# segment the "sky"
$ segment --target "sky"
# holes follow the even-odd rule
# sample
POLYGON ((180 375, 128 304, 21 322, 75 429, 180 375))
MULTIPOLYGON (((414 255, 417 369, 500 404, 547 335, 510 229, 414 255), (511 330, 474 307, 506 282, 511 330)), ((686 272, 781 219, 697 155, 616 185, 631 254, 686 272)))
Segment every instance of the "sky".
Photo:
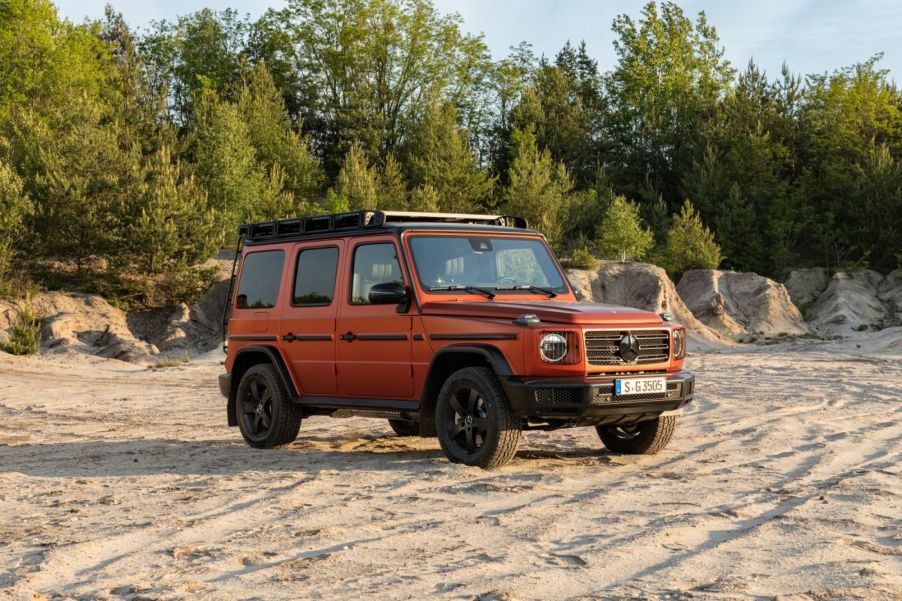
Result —
MULTIPOLYGON (((751 58, 772 77, 777 76, 784 61, 796 73, 823 73, 864 61, 878 52, 885 53, 881 64, 897 82, 902 76, 902 0, 684 0, 678 2, 686 15, 694 16, 704 10, 710 23, 716 27, 727 58, 738 68, 744 67, 751 58)), ((611 22, 616 15, 626 13, 637 19, 646 0, 432 0, 441 13, 458 12, 463 19, 465 32, 482 34, 495 59, 507 55, 510 47, 525 41, 531 43, 536 54, 553 57, 566 41, 577 43, 585 39, 589 53, 596 58, 602 72, 611 69, 616 61, 612 41, 611 22)), ((171 19, 207 6, 216 10, 228 8, 257 17, 270 7, 280 8, 286 3, 282 0, 56 0, 60 13, 74 21, 102 16, 105 4, 110 1, 132 26, 145 27, 154 20, 171 19)))

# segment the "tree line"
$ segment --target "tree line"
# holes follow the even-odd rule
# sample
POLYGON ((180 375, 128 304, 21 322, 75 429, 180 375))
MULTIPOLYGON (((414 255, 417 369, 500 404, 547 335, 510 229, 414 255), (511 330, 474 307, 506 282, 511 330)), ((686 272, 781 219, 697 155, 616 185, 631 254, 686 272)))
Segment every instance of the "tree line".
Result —
POLYGON ((482 37, 464 32, 460 16, 440 14, 428 0, 295 0, 254 20, 231 11, 203 10, 136 31, 109 5, 102 18, 75 23, 61 18, 49 0, 0 1, 0 279, 9 287, 23 278, 102 292, 110 297, 156 304, 196 294, 206 282, 205 260, 234 239, 238 223, 307 214, 364 208, 454 212, 493 211, 522 215, 577 265, 595 257, 652 259, 676 273, 691 267, 723 267, 777 276, 796 265, 866 265, 886 271, 902 264, 902 96, 876 56, 830 73, 799 76, 786 67, 771 77, 752 62, 738 70, 726 60, 718 34, 703 13, 687 17, 677 4, 649 2, 638 16, 620 15, 611 25, 617 63, 602 72, 585 44, 567 44, 553 57, 537 56, 525 42, 500 59, 491 56, 482 37))

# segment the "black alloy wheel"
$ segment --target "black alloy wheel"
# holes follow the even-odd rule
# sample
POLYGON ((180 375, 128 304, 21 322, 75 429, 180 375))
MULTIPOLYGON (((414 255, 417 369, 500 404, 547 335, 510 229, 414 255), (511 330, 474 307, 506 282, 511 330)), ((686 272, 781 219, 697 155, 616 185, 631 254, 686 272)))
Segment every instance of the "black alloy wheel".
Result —
POLYGON ((301 412, 299 407, 292 402, 274 367, 269 364, 258 364, 249 368, 241 378, 236 395, 236 406, 239 428, 246 443, 253 448, 273 448, 289 444, 297 438, 301 422, 301 412))
POLYGON ((242 419, 245 433, 254 438, 265 438, 272 425, 273 417, 273 398, 272 391, 265 380, 260 375, 252 375, 248 379, 245 395, 241 400, 242 419))
POLYGON ((393 431, 400 437, 409 437, 418 436, 420 432, 419 422, 411 420, 399 419, 389 419, 388 422, 393 431))
POLYGON ((459 449, 468 454, 475 454, 479 448, 483 446, 488 435, 488 420, 486 412, 486 404, 479 391, 468 387, 460 387, 449 398, 450 404, 454 411, 453 421, 449 427, 448 435, 453 444, 459 449))
POLYGON ((675 431, 677 417, 672 415, 658 417, 654 419, 626 425, 598 426, 596 428, 598 434, 605 447, 614 453, 633 454, 656 454, 665 448, 672 438, 675 431))
POLYGON ((512 459, 516 451, 521 431, 521 423, 510 408, 505 393, 492 370, 484 367, 468 367, 454 373, 447 379, 440 392, 436 408, 436 427, 442 449, 451 462, 486 468, 500 467, 512 459))

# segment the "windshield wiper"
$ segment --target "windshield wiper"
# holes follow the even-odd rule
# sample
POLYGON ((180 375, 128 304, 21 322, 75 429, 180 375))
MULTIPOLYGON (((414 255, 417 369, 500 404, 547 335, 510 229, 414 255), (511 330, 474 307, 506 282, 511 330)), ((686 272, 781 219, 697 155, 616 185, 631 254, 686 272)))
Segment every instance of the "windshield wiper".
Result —
POLYGON ((514 285, 516 286, 502 287, 495 287, 495 291, 510 290, 524 290, 534 292, 542 293, 547 295, 551 298, 555 298, 558 294, 553 289, 531 285, 514 285))
POLYGON ((454 285, 431 287, 427 291, 456 291, 475 292, 483 295, 492 300, 496 295, 488 289, 464 284, 454 284, 454 285))

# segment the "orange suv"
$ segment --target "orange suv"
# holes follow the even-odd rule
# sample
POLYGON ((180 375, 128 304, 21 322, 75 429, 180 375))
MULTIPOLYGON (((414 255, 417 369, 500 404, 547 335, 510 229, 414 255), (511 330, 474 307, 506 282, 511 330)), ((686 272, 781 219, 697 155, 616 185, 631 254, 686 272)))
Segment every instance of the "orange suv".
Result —
POLYGON ((238 427, 249 446, 267 449, 292 443, 304 418, 312 415, 385 417, 399 436, 436 436, 450 461, 489 468, 503 465, 514 456, 522 430, 594 426, 606 448, 619 453, 658 453, 670 441, 680 409, 693 398, 694 376, 682 370, 686 346, 685 329, 669 321, 671 316, 623 307, 581 303, 543 236, 529 229, 522 217, 365 211, 244 225, 238 231, 244 247, 237 258, 224 321, 227 357, 219 388, 227 398, 228 424, 238 427))

